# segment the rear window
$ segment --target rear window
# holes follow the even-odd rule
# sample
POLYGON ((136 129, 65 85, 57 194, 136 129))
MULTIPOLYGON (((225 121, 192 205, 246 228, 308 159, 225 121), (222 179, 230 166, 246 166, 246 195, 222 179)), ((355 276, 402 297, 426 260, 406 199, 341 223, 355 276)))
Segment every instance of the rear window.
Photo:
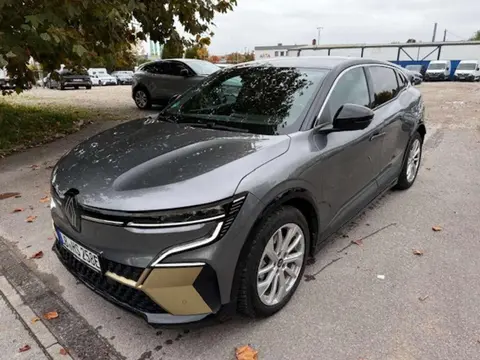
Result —
POLYGON ((191 67, 194 72, 201 75, 209 75, 221 69, 220 68, 220 67, 212 63, 205 61, 187 61, 186 64, 191 67))
POLYGON ((78 69, 67 69, 69 70, 64 70, 60 72, 60 74, 65 76, 80 75, 88 75, 87 71, 86 70, 78 69))

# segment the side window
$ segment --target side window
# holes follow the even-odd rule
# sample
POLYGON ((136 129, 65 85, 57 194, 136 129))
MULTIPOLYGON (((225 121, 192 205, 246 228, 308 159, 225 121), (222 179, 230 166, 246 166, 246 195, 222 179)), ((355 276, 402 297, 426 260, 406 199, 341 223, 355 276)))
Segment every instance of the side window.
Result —
POLYGON ((156 62, 146 65, 147 66, 143 67, 143 71, 154 74, 164 74, 166 71, 166 64, 162 62, 156 62))
POLYGON ((399 90, 396 76, 394 70, 388 67, 373 66, 368 68, 372 78, 374 97, 374 107, 379 106, 393 99, 398 94, 399 90))
POLYGON ((368 87, 365 75, 363 68, 357 67, 344 73, 335 86, 326 105, 325 110, 327 113, 325 119, 329 119, 329 121, 333 121, 334 117, 343 105, 348 103, 366 106, 370 106, 370 101, 368 87))
POLYGON ((401 71, 397 71, 396 74, 397 74, 399 87, 400 90, 405 88, 408 84, 408 82, 405 76, 401 71))
POLYGON ((179 62, 173 62, 169 63, 170 66, 169 70, 168 75, 180 76, 181 70, 186 70, 190 72, 190 70, 183 64, 179 62))
POLYGON ((279 52, 277 51, 275 51, 275 57, 278 57, 279 56, 279 52))

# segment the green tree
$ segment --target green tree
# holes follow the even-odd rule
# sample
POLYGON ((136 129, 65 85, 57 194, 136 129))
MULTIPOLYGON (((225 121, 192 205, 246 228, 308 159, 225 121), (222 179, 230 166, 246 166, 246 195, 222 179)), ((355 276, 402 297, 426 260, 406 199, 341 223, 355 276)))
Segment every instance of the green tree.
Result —
POLYGON ((123 65, 132 59, 132 45, 141 40, 145 40, 148 33, 151 40, 160 42, 168 48, 175 48, 174 55, 178 56, 179 44, 186 44, 195 42, 195 37, 208 33, 215 14, 229 12, 236 4, 236 0, 144 0, 140 1, 128 0, 78 0, 74 1, 56 0, 31 0, 27 1, 13 0, 0 0, 0 67, 6 66, 8 73, 15 83, 19 92, 28 81, 34 80, 27 64, 30 58, 40 63, 45 71, 51 71, 59 68, 62 63, 70 67, 83 66, 87 67, 99 62, 99 58, 113 66, 123 65), (175 28, 176 21, 182 26, 186 35, 180 36, 175 28), (121 54, 120 61, 114 54, 121 54), (136 22, 138 26, 131 25, 136 22))
POLYGON ((480 30, 476 31, 475 34, 468 40, 475 41, 480 41, 480 30))

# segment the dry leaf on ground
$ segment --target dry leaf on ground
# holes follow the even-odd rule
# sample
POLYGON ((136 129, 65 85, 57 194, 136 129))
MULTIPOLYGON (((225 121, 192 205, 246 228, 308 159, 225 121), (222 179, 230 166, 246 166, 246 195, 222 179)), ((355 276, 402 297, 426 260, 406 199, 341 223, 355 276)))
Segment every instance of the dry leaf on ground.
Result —
POLYGON ((31 223, 35 221, 37 217, 37 216, 32 215, 28 217, 27 216, 26 222, 31 223))
POLYGON ((424 255, 424 251, 422 250, 416 249, 412 249, 412 253, 415 255, 419 256, 423 256, 424 255))
POLYGON ((16 192, 9 192, 5 193, 1 193, 0 196, 0 200, 7 199, 7 198, 16 197, 20 195, 20 193, 16 192))
POLYGON ((39 167, 39 165, 34 164, 29 167, 33 170, 37 170, 39 167))
POLYGON ((258 351, 254 350, 251 346, 247 345, 235 349, 237 350, 236 351, 236 359, 239 360, 258 360, 258 351))
POLYGON ((44 254, 43 255, 43 251, 40 251, 31 256, 31 259, 40 259, 42 258, 44 254))
POLYGON ((31 322, 33 324, 41 320, 40 319, 39 317, 36 317, 32 319, 31 322))
POLYGON ((49 240, 53 240, 53 237, 48 237, 47 239, 49 240))
POLYGON ((49 312, 43 315, 43 317, 47 320, 51 320, 59 317, 58 313, 55 311, 51 311, 53 312, 49 312))
POLYGON ((22 208, 16 208, 11 212, 14 213, 22 212, 26 209, 22 208))
POLYGON ((363 244, 363 240, 361 239, 357 239, 359 240, 353 240, 352 243, 358 245, 358 246, 362 246, 363 244))
POLYGON ((442 227, 438 226, 434 226, 433 225, 432 230, 436 232, 442 231, 442 227))
POLYGON ((31 349, 31 348, 28 344, 18 349, 20 350, 17 351, 21 352, 25 352, 31 349))
POLYGON ((46 203, 50 201, 50 198, 47 194, 46 196, 42 197, 40 200, 41 203, 46 203))
POLYGON ((68 353, 66 349, 65 348, 61 348, 59 351, 60 354, 63 355, 67 355, 68 353))

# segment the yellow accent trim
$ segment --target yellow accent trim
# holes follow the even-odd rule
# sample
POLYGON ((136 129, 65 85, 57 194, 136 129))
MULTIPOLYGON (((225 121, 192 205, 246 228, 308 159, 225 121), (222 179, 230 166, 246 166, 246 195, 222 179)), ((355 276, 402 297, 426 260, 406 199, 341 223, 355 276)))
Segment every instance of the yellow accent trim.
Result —
POLYGON ((144 282, 139 288, 146 293, 149 297, 172 315, 191 315, 211 313, 211 309, 196 290, 193 285, 203 267, 185 267, 183 268, 157 268, 152 270, 144 282))
POLYGON ((135 286, 139 288, 143 283, 150 273, 151 272, 151 268, 145 268, 138 280, 135 286))
POLYGON ((105 274, 105 276, 109 277, 114 280, 124 285, 135 288, 137 283, 136 281, 132 280, 116 274, 112 272, 108 271, 105 274))

